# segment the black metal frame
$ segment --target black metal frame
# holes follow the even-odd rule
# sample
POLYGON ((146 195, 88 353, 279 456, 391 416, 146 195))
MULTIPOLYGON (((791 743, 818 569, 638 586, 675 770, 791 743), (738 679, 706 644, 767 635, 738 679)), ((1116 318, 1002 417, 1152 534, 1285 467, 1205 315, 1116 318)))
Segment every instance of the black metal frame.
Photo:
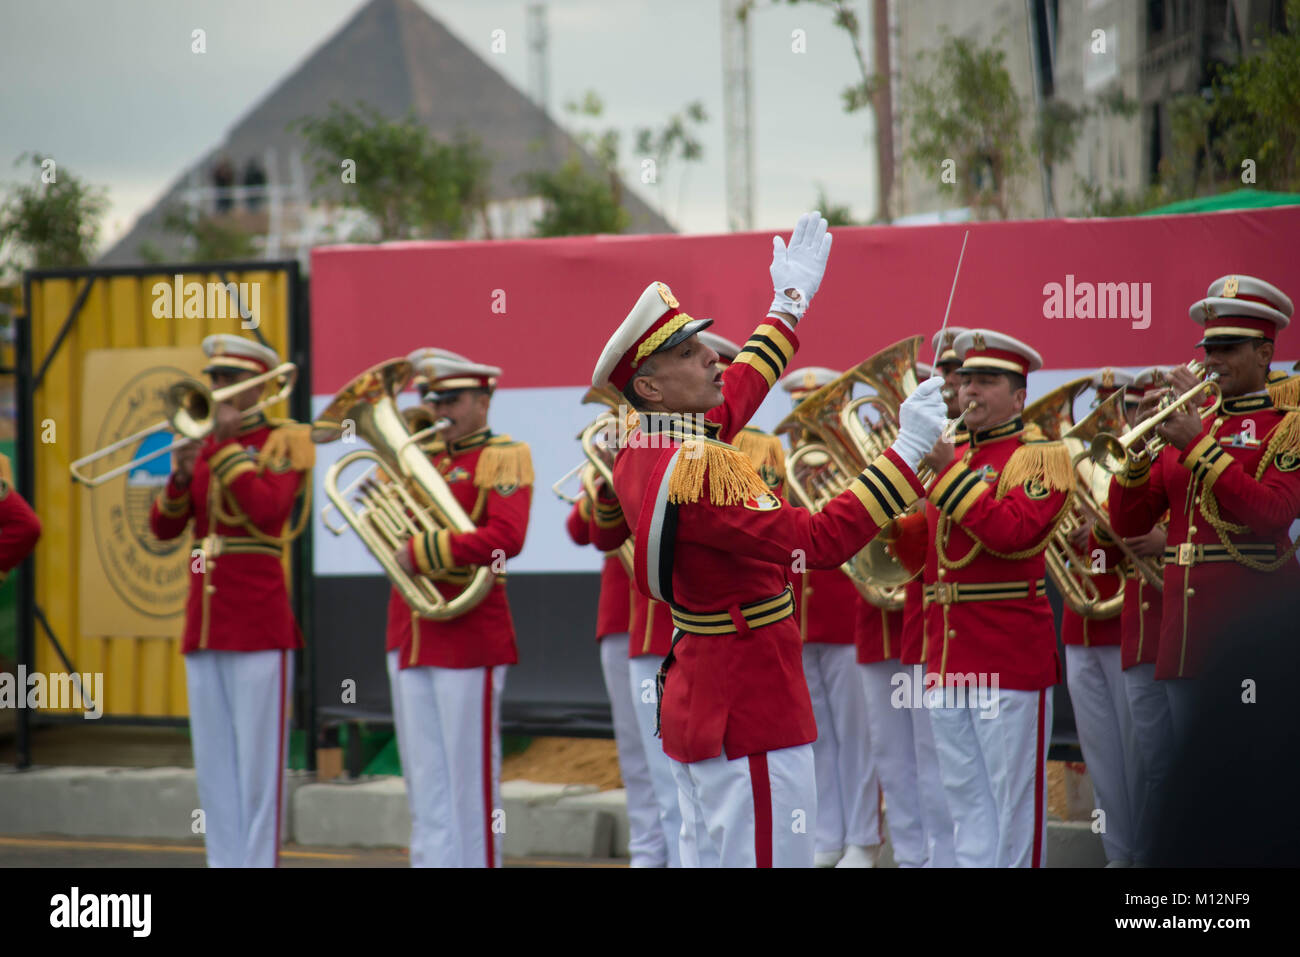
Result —
MULTIPOLYGON (((311 344, 306 282, 295 259, 187 263, 167 263, 118 267, 88 267, 27 270, 22 277, 24 309, 30 309, 32 280, 55 279, 84 280, 80 290, 47 355, 34 373, 29 314, 14 315, 17 387, 17 488, 27 497, 34 498, 34 393, 78 318, 96 280, 110 277, 205 273, 215 273, 225 283, 227 272, 284 272, 288 279, 288 361, 294 362, 303 374, 309 369, 311 344)), ((57 653, 71 672, 76 670, 36 603, 34 567, 29 557, 20 567, 18 594, 18 664, 34 664, 38 616, 57 653)), ((303 534, 291 548, 292 599, 295 615, 304 635, 311 635, 312 525, 309 521, 303 534)), ((306 733, 308 768, 315 770, 316 691, 311 664, 311 642, 305 640, 295 678, 296 721, 306 733)), ((20 769, 31 767, 31 733, 33 726, 85 721, 82 717, 51 714, 35 715, 27 708, 19 710, 16 737, 16 766, 20 769)), ((96 724, 188 727, 188 719, 171 717, 104 715, 96 724)), ((299 421, 311 421, 311 388, 296 389, 289 397, 291 417, 299 421)), ((310 383, 310 376, 300 374, 300 384, 310 383)))

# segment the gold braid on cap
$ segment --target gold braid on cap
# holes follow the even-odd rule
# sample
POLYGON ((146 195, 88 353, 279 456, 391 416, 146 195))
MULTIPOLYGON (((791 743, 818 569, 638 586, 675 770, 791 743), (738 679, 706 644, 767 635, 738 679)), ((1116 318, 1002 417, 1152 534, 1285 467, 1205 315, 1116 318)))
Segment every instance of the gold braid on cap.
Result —
POLYGON ((640 364, 644 359, 658 350, 664 342, 689 322, 694 321, 688 314, 681 312, 675 316, 649 336, 638 348, 635 358, 632 364, 633 368, 640 364))

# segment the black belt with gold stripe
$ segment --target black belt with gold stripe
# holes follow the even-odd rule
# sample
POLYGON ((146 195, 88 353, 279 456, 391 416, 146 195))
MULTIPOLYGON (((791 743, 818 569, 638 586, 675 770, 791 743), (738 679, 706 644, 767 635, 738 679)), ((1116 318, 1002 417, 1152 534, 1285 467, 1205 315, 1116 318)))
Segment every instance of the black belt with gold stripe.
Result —
MULTIPOLYGON (((738 606, 739 615, 751 630, 783 620, 792 616, 794 612, 794 599, 792 587, 788 586, 780 593, 772 597, 738 606)), ((708 636, 734 634, 739 631, 730 611, 711 613, 693 613, 673 608, 672 615, 674 627, 688 634, 708 636)))
POLYGON ((259 554, 277 558, 282 558, 282 548, 278 545, 269 544, 250 537, 237 537, 210 535, 200 541, 200 545, 210 557, 232 554, 259 554))
POLYGON ((1046 578, 1041 578, 1035 582, 1021 581, 982 583, 957 583, 943 582, 924 586, 924 598, 927 603, 949 604, 984 601, 1026 599, 1032 597, 1045 596, 1046 578))
MULTIPOLYGON (((1177 546, 1167 546, 1164 553, 1165 563, 1188 566, 1207 563, 1236 561, 1223 544, 1202 544, 1184 543, 1177 546)), ((1276 545, 1269 543, 1248 544, 1234 545, 1236 552, 1245 557, 1261 559, 1274 559, 1277 555, 1276 545)))

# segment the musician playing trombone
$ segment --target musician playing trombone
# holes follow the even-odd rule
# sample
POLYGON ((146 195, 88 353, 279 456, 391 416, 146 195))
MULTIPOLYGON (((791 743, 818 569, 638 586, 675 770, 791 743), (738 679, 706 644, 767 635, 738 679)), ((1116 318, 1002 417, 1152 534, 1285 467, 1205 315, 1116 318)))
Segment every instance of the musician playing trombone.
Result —
MULTIPOLYGON (((176 450, 168 482, 151 507, 150 528, 161 541, 179 538, 193 522, 194 549, 181 650, 185 660, 191 735, 209 867, 277 866, 283 816, 283 783, 294 653, 303 643, 291 608, 282 565, 283 549, 296 532, 285 533, 296 498, 307 489, 315 452, 305 428, 249 411, 259 404, 261 388, 252 387, 229 396, 211 410, 213 426, 207 438, 176 450)), ((209 335, 202 344, 213 389, 235 385, 281 365, 273 349, 234 334, 209 335)))
POLYGON ((1239 604, 1263 600, 1269 594, 1300 589, 1300 571, 1287 530, 1300 512, 1300 410, 1276 407, 1266 385, 1276 335, 1289 324, 1293 302, 1273 284, 1242 274, 1217 278, 1189 311, 1191 319, 1204 328, 1205 373, 1216 378, 1222 406, 1201 405, 1208 389, 1189 368, 1174 369, 1168 376, 1171 392, 1163 398, 1191 397, 1160 412, 1161 396, 1145 396, 1138 410, 1139 421, 1164 415, 1154 430, 1161 447, 1154 458, 1135 445, 1110 486, 1110 511, 1116 532, 1126 536, 1143 534, 1169 512, 1168 544, 1165 551, 1163 611, 1154 678, 1166 684, 1174 735, 1185 737, 1191 714, 1196 679, 1209 658, 1211 638, 1223 632, 1239 604))

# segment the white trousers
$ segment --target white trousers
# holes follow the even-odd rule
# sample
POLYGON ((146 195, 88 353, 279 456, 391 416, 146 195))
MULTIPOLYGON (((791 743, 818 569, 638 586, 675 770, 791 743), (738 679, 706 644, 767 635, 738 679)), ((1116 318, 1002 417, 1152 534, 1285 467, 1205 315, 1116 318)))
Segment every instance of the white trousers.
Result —
MULTIPOLYGON (((894 689, 894 675, 903 668, 895 659, 858 666, 867 710, 872 763, 877 772, 886 803, 886 819, 895 861, 900 868, 920 867, 925 865, 928 853, 917 773, 916 749, 913 735, 912 708, 894 706, 891 696, 894 689)), ((823 813, 819 802, 819 817, 823 813)))
POLYGON ((627 633, 606 635, 599 643, 603 676, 610 704, 620 770, 626 793, 629 833, 628 849, 631 867, 663 867, 667 865, 667 840, 662 827, 646 754, 631 693, 628 650, 629 638, 627 633))
MULTIPOLYGON (((912 733, 916 756, 917 779, 926 845, 926 868, 950 868, 956 866, 954 843, 954 826, 943 785, 929 709, 913 706, 910 710, 912 725, 912 733)), ((924 682, 924 664, 908 666, 913 669, 913 682, 924 682)))
POLYGON ((657 705, 655 679, 663 659, 653 654, 628 658, 628 675, 636 721, 651 780, 653 795, 657 805, 659 821, 663 832, 668 867, 682 867, 680 844, 684 839, 694 840, 694 832, 684 836, 677 784, 672 767, 674 762, 664 753, 661 739, 654 733, 657 705))
POLYGON ((1052 691, 981 690, 982 701, 967 701, 966 706, 947 707, 941 686, 926 694, 945 793, 954 821, 954 844, 957 867, 1043 867, 1046 863, 1046 756, 1052 720, 1052 691))
POLYGON ((692 763, 670 762, 679 788, 683 829, 693 832, 693 839, 682 838, 682 867, 812 867, 815 859, 814 838, 818 810, 812 745, 802 745, 729 760, 725 755, 692 763))
POLYGON ((245 652, 203 650, 184 655, 192 744, 200 802, 203 814, 208 867, 276 867, 283 833, 284 807, 284 773, 287 749, 289 705, 292 688, 293 652, 281 650, 245 652))
POLYGON ((400 706, 396 709, 404 760, 404 773, 412 815, 411 865, 427 867, 501 867, 501 845, 507 824, 500 796, 500 701, 505 681, 506 665, 463 669, 416 667, 402 669, 398 676, 400 706))
POLYGON ((1120 646, 1093 647, 1065 645, 1067 683, 1081 748, 1094 791, 1095 809, 1103 812, 1104 818, 1098 823, 1107 860, 1130 863, 1134 860, 1136 813, 1134 809, 1136 768, 1132 766, 1134 732, 1124 682, 1120 646))
POLYGON ((1160 810, 1159 804, 1164 799, 1173 753, 1173 730, 1167 689, 1171 682, 1154 679, 1155 664, 1151 663, 1132 666, 1123 672, 1126 693, 1132 718, 1137 752, 1140 757, 1139 786, 1136 805, 1137 831, 1135 859, 1138 863, 1148 864, 1152 863, 1150 843, 1154 836, 1160 810))
POLYGON ((840 851, 847 845, 874 846, 880 843, 879 784, 869 737, 867 705, 857 668, 855 646, 814 643, 803 645, 803 664, 817 728, 817 737, 813 745, 817 791, 816 853, 840 851))

